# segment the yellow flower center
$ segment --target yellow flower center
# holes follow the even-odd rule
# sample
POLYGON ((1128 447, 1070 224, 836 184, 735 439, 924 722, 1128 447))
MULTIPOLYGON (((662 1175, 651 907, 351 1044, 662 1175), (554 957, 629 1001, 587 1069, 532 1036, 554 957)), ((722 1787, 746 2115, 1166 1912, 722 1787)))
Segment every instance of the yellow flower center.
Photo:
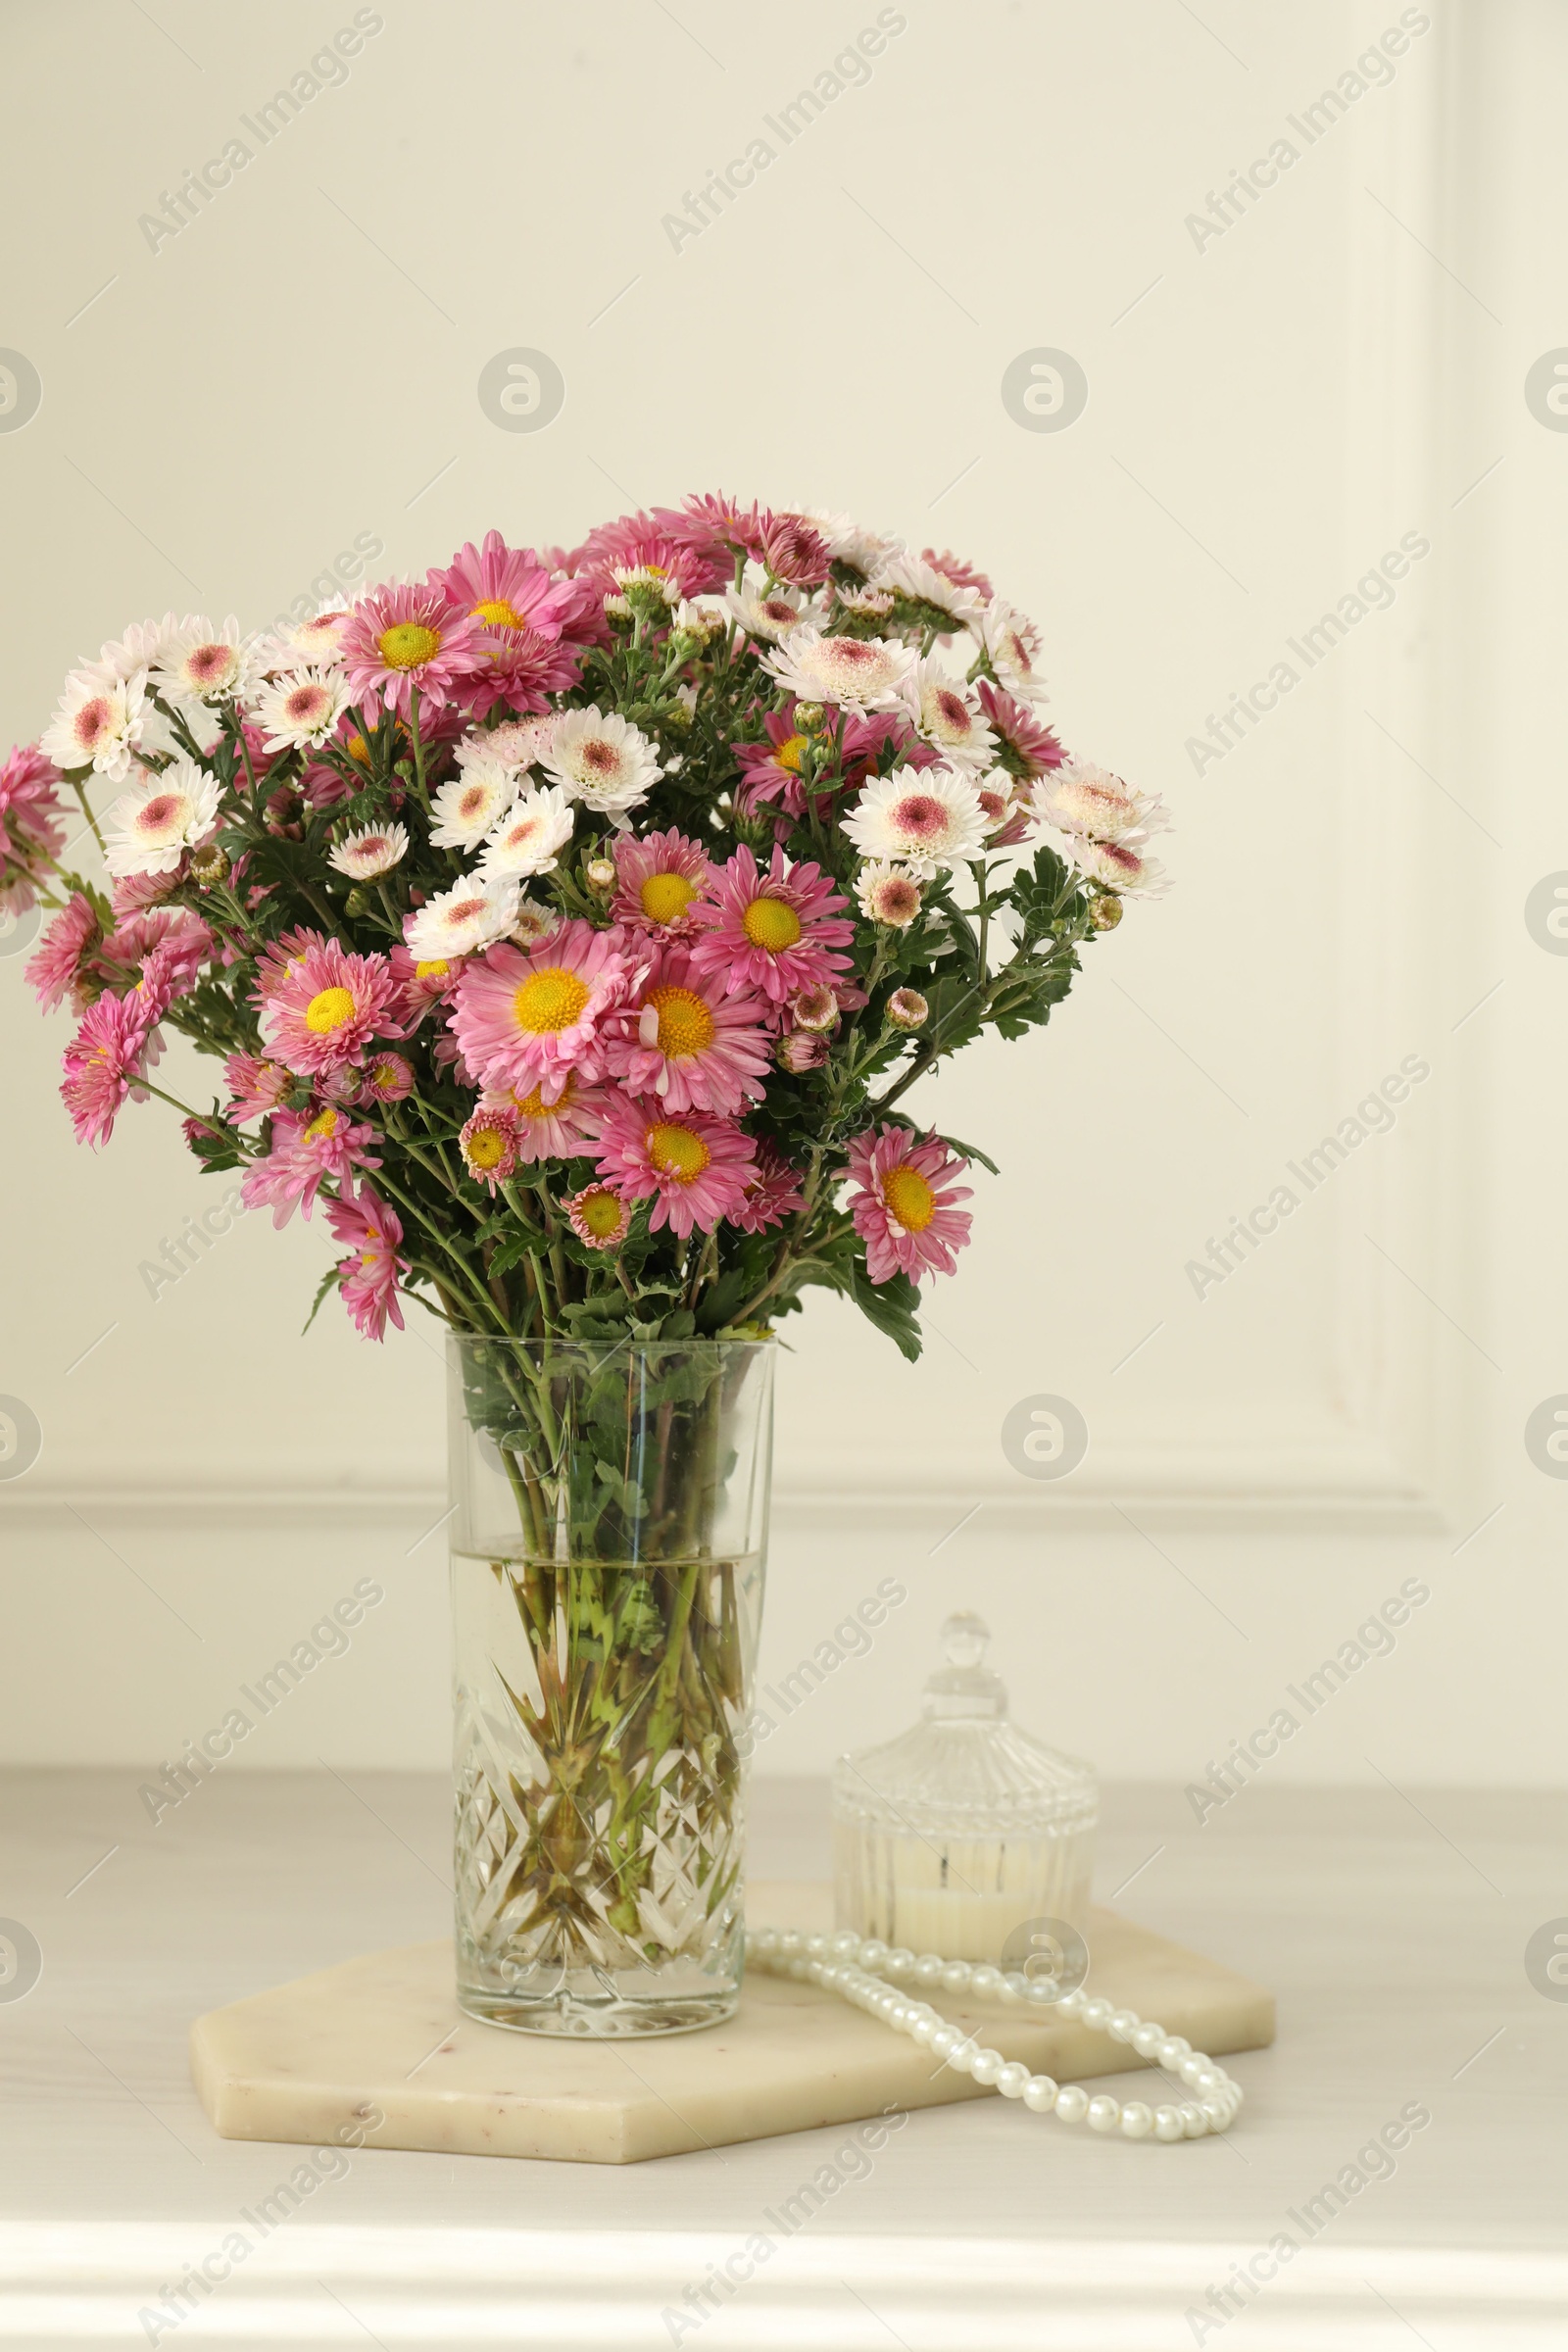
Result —
POLYGON ((563 1091, 553 1103, 544 1102, 542 1083, 526 1095, 518 1095, 514 1090, 512 1099, 519 1115, 533 1119, 552 1117, 564 1113, 572 1102, 576 1087, 575 1074, 568 1074, 563 1091))
POLYGON ((584 1193, 577 1202, 577 1213, 580 1219, 597 1238, 605 1238, 614 1233, 620 1225, 623 1212, 619 1198, 604 1188, 584 1193))
POLYGON ((378 636, 377 646, 383 662, 389 669, 407 671, 428 662, 439 652, 442 641, 439 633, 426 625, 412 620, 391 625, 378 636))
POLYGON ((701 1138, 688 1128, 662 1121, 648 1130, 647 1147, 649 1160, 656 1169, 683 1185, 693 1183, 710 1165, 710 1153, 701 1138))
POLYGON ((498 1128, 480 1128, 468 1140, 466 1150, 469 1163, 478 1168, 488 1170, 500 1164, 506 1152, 506 1138, 498 1128))
POLYGON ((658 1044, 661 1051, 669 1056, 690 1055, 702 1053, 711 1045, 715 1034, 715 1023, 710 1008, 700 996, 687 989, 672 985, 657 987, 650 991, 648 1000, 658 1010, 658 1044))
POLYGON ((895 1169, 883 1179, 882 1190, 884 1201, 892 1216, 907 1231, 919 1232, 929 1225, 935 1212, 935 1196, 931 1187, 919 1173, 910 1167, 904 1166, 895 1169))
POLYGON ((697 885, 675 871, 652 874, 640 885, 639 898, 642 911, 652 922, 667 925, 677 919, 697 893, 697 885))
POLYGON ((418 961, 416 965, 416 978, 422 980, 446 976, 449 969, 448 959, 436 958, 418 961))
POLYGON ((747 906, 742 920, 742 926, 748 941, 771 954, 779 954, 794 946, 802 937, 802 926, 794 909, 781 900, 761 895, 747 906))
POLYGON ((335 1133, 338 1122, 338 1114, 335 1107, 328 1105, 305 1128, 306 1137, 330 1136, 335 1133))
POLYGON ((803 752, 808 748, 808 738, 802 734, 794 733, 775 749, 774 757, 776 763, 799 775, 803 752))
POLYGON ((330 1034, 355 1017, 356 1009, 355 998, 348 989, 334 986, 315 994, 306 1009, 305 1022, 308 1030, 317 1035, 330 1034))
POLYGON ((523 628, 527 625, 523 616, 516 612, 510 602, 500 599, 478 603, 472 610, 470 617, 477 618, 494 627, 523 628))
POLYGON ((575 973, 564 967, 551 966, 536 971, 516 989, 514 1000, 514 1012, 518 1028, 531 1035, 555 1035, 574 1025, 591 999, 590 987, 575 973))
POLYGON ((351 759, 363 764, 368 764, 370 760, 370 750, 366 738, 361 733, 354 733, 348 739, 346 748, 351 759))

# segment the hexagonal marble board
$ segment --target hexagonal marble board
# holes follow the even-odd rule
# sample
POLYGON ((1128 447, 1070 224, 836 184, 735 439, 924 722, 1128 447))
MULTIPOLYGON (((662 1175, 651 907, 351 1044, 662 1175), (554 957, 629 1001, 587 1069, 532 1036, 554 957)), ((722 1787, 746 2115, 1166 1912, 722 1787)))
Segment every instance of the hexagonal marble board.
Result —
MULTIPOLYGON (((692 2034, 592 2043, 514 2033, 466 2018, 455 2003, 452 1945, 442 1940, 369 1954, 206 2014, 191 2027, 192 2079, 220 2136, 321 2145, 359 2136, 372 2112, 384 2117, 364 2146, 618 2164, 996 2093, 932 2061, 921 2047, 818 1987, 760 1973, 749 1979, 734 2019, 692 2034)), ((1216 2056, 1266 2046, 1274 2036, 1274 1996, 1250 1982, 1105 1910, 1090 1917, 1091 1989, 1216 2056)), ((1141 2063, 1126 2047, 1085 2025, 938 1998, 938 2007, 1004 2052, 1062 2081, 1131 2071, 1141 2063)), ((814 1930, 832 1925, 829 1887, 762 1884, 748 1888, 752 1922, 814 1930)))

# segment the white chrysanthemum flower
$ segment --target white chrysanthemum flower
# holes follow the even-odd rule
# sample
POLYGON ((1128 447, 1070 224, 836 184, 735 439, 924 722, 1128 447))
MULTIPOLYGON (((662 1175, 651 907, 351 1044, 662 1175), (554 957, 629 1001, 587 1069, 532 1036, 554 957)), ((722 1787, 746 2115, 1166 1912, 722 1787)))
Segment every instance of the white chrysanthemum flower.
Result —
POLYGON ((641 804, 663 771, 655 744, 616 712, 602 713, 595 706, 559 713, 550 746, 541 758, 548 774, 592 809, 617 818, 641 804))
POLYGON ((515 776, 541 760, 555 728, 555 713, 510 718, 492 728, 471 731, 457 745, 458 766, 466 772, 474 765, 503 770, 515 776))
POLYGON ((384 825, 364 827, 346 836, 329 855, 328 862, 336 870, 358 881, 374 879, 392 870, 407 855, 410 845, 409 833, 401 823, 392 822, 384 825))
POLYGON ((996 739, 985 719, 975 689, 946 672, 933 658, 920 661, 904 683, 902 701, 919 734, 950 763, 982 771, 990 766, 996 756, 996 739))
POLYGON ((516 773, 502 761, 471 759, 459 774, 441 786, 432 799, 431 814, 434 821, 430 835, 431 846, 472 849, 486 836, 515 799, 518 787, 516 773))
POLYGON ((164 631, 158 661, 151 674, 152 688, 176 706, 244 698, 253 690, 259 671, 255 641, 242 638, 237 618, 230 614, 219 628, 204 616, 188 616, 164 631))
POLYGON ((176 758, 163 771, 141 771, 131 789, 110 807, 103 819, 106 861, 113 877, 172 872, 178 866, 186 850, 198 845, 217 828, 220 792, 218 780, 188 758, 176 758))
POLYGON ((895 600, 893 590, 864 583, 858 586, 838 586, 835 590, 835 612, 862 617, 882 618, 891 611, 895 600))
POLYGON ((810 525, 825 542, 831 560, 849 564, 867 578, 904 553, 905 543, 899 536, 871 531, 845 513, 805 507, 788 510, 788 514, 810 525))
POLYGON ((329 738, 351 699, 347 676, 341 670, 313 667, 286 672, 258 686, 248 708, 263 733, 267 750, 317 748, 329 738))
POLYGON ((672 618, 672 628, 706 640, 723 629, 728 610, 723 599, 704 597, 696 599, 682 599, 675 608, 672 618))
POLYGON ((612 566, 612 575, 622 595, 633 586, 655 590, 665 605, 674 608, 680 601, 681 592, 678 583, 662 569, 644 564, 612 566))
POLYGON ((560 926, 561 916, 557 911, 527 897, 521 897, 516 906, 513 927, 508 936, 513 943, 527 948, 560 926))
POLYGON ((1123 839, 1111 842, 1075 839, 1072 845, 1075 861, 1084 872, 1121 896, 1161 896, 1171 885, 1161 863, 1146 855, 1141 839, 1123 839))
POLYGON ((1032 810, 1043 822, 1069 836, 1111 842, 1163 829, 1170 821, 1158 796, 1134 788, 1107 768, 1071 760, 1036 781, 1029 798, 1032 810))
POLYGON ((166 636, 177 626, 174 614, 169 612, 160 622, 152 619, 128 625, 121 639, 108 642, 102 648, 93 668, 123 682, 149 670, 157 664, 166 636))
POLYGON ((920 913, 922 894, 917 880, 906 866, 879 860, 862 865, 855 882, 856 896, 867 919, 890 928, 905 929, 920 913))
POLYGON ((351 610, 346 599, 336 595, 319 605, 315 614, 301 621, 289 622, 263 641, 257 650, 260 663, 269 669, 336 664, 351 610))
POLYGON ((939 869, 964 863, 983 855, 987 826, 979 793, 973 777, 956 768, 938 766, 921 770, 902 764, 885 777, 869 779, 855 806, 842 820, 842 828, 866 858, 902 861, 916 877, 931 878, 939 869))
POLYGON ((775 644, 810 617, 810 601, 803 591, 776 582, 770 586, 763 571, 756 564, 748 564, 739 589, 731 588, 724 592, 724 608, 744 633, 760 643, 775 644))
POLYGON ((142 745, 146 674, 139 671, 123 680, 95 664, 70 672, 53 718, 40 740, 41 753, 63 770, 78 770, 89 766, 113 782, 122 782, 130 772, 135 755, 142 745))
POLYGON ((1018 698, 1035 702, 1046 698, 1046 686, 1038 667, 1043 643, 1036 625, 999 595, 983 608, 974 631, 987 653, 1001 684, 1018 698))
POLYGON ((515 880, 490 880, 467 875, 416 911, 406 926, 405 939, 410 951, 422 961, 457 957, 487 947, 510 933, 516 918, 518 886, 515 880))
POLYGON ((562 787, 555 784, 523 793, 512 807, 498 827, 489 835, 477 870, 486 879, 511 876, 523 877, 550 871, 556 866, 558 854, 571 839, 574 821, 573 811, 562 787))
POLYGON ((805 625, 791 632, 771 656, 763 657, 763 665, 785 690, 806 701, 837 704, 858 714, 899 708, 901 684, 916 663, 913 649, 892 639, 826 635, 813 625, 805 625))
POLYGON ((974 589, 957 584, 925 561, 906 550, 892 559, 873 576, 872 586, 893 589, 899 596, 915 600, 950 617, 953 631, 977 626, 985 611, 985 600, 974 589))

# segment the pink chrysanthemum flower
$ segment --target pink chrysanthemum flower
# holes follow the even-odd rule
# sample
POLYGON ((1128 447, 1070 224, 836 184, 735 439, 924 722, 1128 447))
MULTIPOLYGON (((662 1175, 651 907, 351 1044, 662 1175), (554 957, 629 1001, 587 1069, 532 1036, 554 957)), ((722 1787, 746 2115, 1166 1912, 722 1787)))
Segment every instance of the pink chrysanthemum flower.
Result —
POLYGON ((82 965, 99 942, 100 930, 97 915, 86 898, 75 892, 50 923, 38 947, 24 968, 24 977, 34 990, 42 1009, 53 1009, 77 989, 82 965))
POLYGON ((416 1074, 412 1064, 404 1055, 394 1052, 378 1052, 369 1058, 361 1074, 364 1096, 382 1103, 395 1103, 404 1100, 414 1091, 416 1074))
POLYGON ((397 1298, 398 1284, 410 1271, 409 1263, 396 1254, 404 1233, 398 1216, 366 1186, 361 1187, 357 1196, 327 1201, 327 1217, 336 1240, 349 1246, 351 1256, 339 1263, 341 1297, 361 1336, 381 1341, 388 1319, 401 1330, 404 1322, 397 1298))
POLYGON ((612 852, 617 881, 610 911, 622 926, 667 941, 693 938, 702 926, 694 906, 710 884, 713 869, 701 846, 674 829, 637 837, 628 832, 616 835, 612 852))
POLYGON ((991 581, 985 574, 946 550, 939 553, 928 546, 920 552, 923 563, 955 586, 975 590, 983 600, 991 600, 995 592, 991 581))
POLYGON ((730 746, 743 771, 743 780, 736 797, 741 808, 748 813, 760 804, 776 802, 787 815, 798 816, 804 812, 805 795, 801 780, 802 760, 811 740, 793 723, 797 703, 792 697, 785 711, 763 713, 765 743, 735 743, 730 746))
POLYGON ((691 598, 718 587, 727 579, 732 565, 723 552, 708 549, 690 539, 680 540, 662 531, 653 516, 640 513, 607 521, 591 532, 581 552, 580 571, 597 577, 604 588, 611 588, 612 571, 639 567, 672 583, 682 597, 691 598))
POLYGON ((652 520, 662 532, 682 545, 691 547, 710 562, 729 569, 736 548, 753 557, 760 557, 764 535, 774 519, 754 501, 746 508, 720 494, 690 494, 679 510, 656 509, 652 520))
POLYGON ((572 647, 531 629, 500 629, 486 631, 481 641, 480 665, 465 682, 462 699, 474 716, 483 717, 499 706, 513 712, 546 713, 551 695, 567 693, 580 682, 581 664, 572 647))
POLYGON ((770 1142, 762 1141, 756 1145, 757 1175, 745 1188, 738 1204, 727 1213, 729 1223, 753 1235, 775 1227, 806 1204, 797 1172, 770 1142))
POLYGON ((760 869, 750 848, 744 846, 714 874, 698 911, 706 929, 692 953, 696 970, 722 974, 727 993, 758 988, 776 1005, 806 989, 835 984, 839 974, 850 970, 850 958, 837 951, 854 937, 854 923, 842 918, 848 904, 814 862, 790 865, 776 844, 767 869, 760 869))
POLYGON ((131 874, 113 878, 110 895, 112 910, 117 921, 161 903, 178 886, 179 877, 176 869, 169 872, 131 874))
POLYGON ((619 1248, 630 1228, 630 1212, 627 1202, 608 1185, 596 1182, 585 1187, 564 1203, 571 1226, 578 1239, 590 1250, 605 1251, 619 1248))
POLYGON ((459 1142, 467 1174, 484 1183, 492 1194, 514 1173, 518 1157, 516 1121, 514 1113, 505 1107, 481 1104, 461 1129, 459 1142))
POLYGON ((1031 780, 1061 764, 1067 755, 1054 732, 1024 704, 989 678, 978 681, 979 703, 998 744, 997 758, 1016 777, 1031 780))
POLYGON ((389 953, 394 991, 394 1003, 401 1034, 410 1035, 436 1006, 450 1000, 455 991, 463 964, 458 957, 418 957, 407 946, 394 946, 389 953))
POLYGON ((762 536, 762 562, 774 578, 797 587, 815 588, 827 580, 831 556, 825 540, 809 522, 788 514, 772 520, 762 536))
POLYGON ((634 1095, 655 1094, 671 1112, 694 1109, 734 1116, 764 1093, 769 1062, 768 1004, 750 991, 724 994, 714 974, 696 971, 691 951, 678 945, 658 949, 608 1048, 608 1069, 634 1095))
POLYGON ((253 1162, 242 1179, 241 1194, 246 1209, 270 1205, 275 1229, 284 1227, 297 1205, 308 1220, 322 1182, 348 1186, 356 1169, 380 1167, 380 1158, 368 1148, 376 1138, 372 1127, 352 1121, 342 1107, 328 1103, 308 1115, 279 1109, 272 1114, 270 1151, 265 1157, 253 1162))
POLYGON ((300 964, 311 950, 326 945, 324 934, 303 927, 297 927, 279 935, 263 950, 257 959, 257 978, 253 999, 259 1007, 278 988, 291 970, 300 964))
POLYGON ((1027 788, 1011 778, 1006 770, 999 767, 978 780, 978 795, 986 826, 986 846, 991 851, 1015 846, 1028 838, 1033 818, 1032 806, 1027 788))
POLYGON ((461 979, 450 1026, 466 1062, 488 1089, 523 1088, 542 1083, 547 1101, 557 1098, 567 1071, 576 1068, 584 1080, 598 1079, 605 1068, 604 1017, 621 1002, 630 976, 627 961, 612 937, 575 918, 564 923, 526 952, 509 945, 498 945, 468 963, 461 979))
POLYGON ((480 1106, 507 1109, 514 1122, 518 1162, 529 1166, 548 1159, 583 1157, 600 1133, 604 1101, 603 1090, 581 1082, 576 1071, 569 1071, 554 1101, 546 1102, 542 1085, 502 1091, 485 1091, 480 1106))
POLYGON ((753 1143, 735 1124, 697 1111, 674 1114, 656 1102, 612 1094, 605 1109, 598 1163, 599 1174, 630 1200, 653 1199, 650 1231, 666 1226, 682 1239, 696 1227, 710 1233, 742 1202, 746 1187, 758 1174, 753 1143))
POLYGON ((889 1123, 879 1131, 867 1130, 850 1144, 847 1174, 858 1189, 852 1198, 853 1223, 864 1242, 868 1278, 878 1285, 902 1271, 917 1282, 925 1271, 955 1272, 956 1250, 969 1241, 972 1217, 953 1204, 972 1197, 970 1188, 953 1185, 951 1179, 964 1172, 968 1163, 954 1156, 934 1133, 921 1141, 905 1128, 889 1123))
POLYGON ((159 906, 122 918, 98 951, 105 964, 123 967, 125 978, 132 980, 154 975, 166 991, 165 1004, 190 992, 202 968, 215 954, 215 940, 206 922, 191 909, 159 906))
POLYGON ((121 999, 107 993, 88 1008, 63 1057, 65 1075, 60 1091, 72 1120, 77 1142, 99 1146, 110 1138, 117 1114, 127 1097, 146 1100, 139 1083, 149 1061, 158 1057, 151 1032, 156 1015, 151 1000, 136 989, 121 999))
POLYGON ((487 531, 481 548, 466 542, 444 569, 432 569, 427 576, 429 588, 447 604, 465 613, 485 632, 529 630, 545 640, 560 636, 562 615, 571 608, 573 594, 565 584, 555 581, 534 551, 510 548, 498 530, 487 531))
POLYGON ((24 895, 11 902, 24 911, 33 903, 26 867, 38 853, 57 858, 64 847, 65 833, 57 794, 62 779, 58 769, 35 745, 16 746, 0 767, 0 871, 14 865, 23 870, 5 875, 8 889, 15 894, 20 884, 24 895))
POLYGON ((391 967, 385 955, 362 956, 345 952, 335 941, 316 940, 263 996, 263 1016, 271 1053, 299 1074, 332 1071, 361 1058, 372 1038, 397 1028, 391 1004, 393 990, 391 967))
POLYGON ((459 686, 481 665, 480 629, 456 604, 429 585, 395 584, 355 604, 339 649, 356 701, 371 697, 408 719, 414 691, 418 690, 421 710, 434 710, 452 700, 459 686))
POLYGON ((273 1111, 293 1085, 293 1075, 283 1064, 246 1053, 236 1053, 226 1059, 223 1072, 231 1095, 226 1114, 230 1121, 241 1124, 273 1111))

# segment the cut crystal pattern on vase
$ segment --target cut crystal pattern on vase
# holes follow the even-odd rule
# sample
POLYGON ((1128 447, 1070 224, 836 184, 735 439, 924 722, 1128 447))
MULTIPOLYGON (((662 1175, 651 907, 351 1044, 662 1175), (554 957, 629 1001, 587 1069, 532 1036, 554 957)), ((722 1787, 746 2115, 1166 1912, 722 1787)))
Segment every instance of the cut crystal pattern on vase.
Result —
POLYGON ((453 1341, 456 1890, 460 2000, 474 2016, 542 2033, 610 2034, 689 2030, 732 2013, 743 1964, 744 1731, 757 1650, 765 1538, 772 1357, 769 1344, 700 1342, 636 1348, 453 1341))

